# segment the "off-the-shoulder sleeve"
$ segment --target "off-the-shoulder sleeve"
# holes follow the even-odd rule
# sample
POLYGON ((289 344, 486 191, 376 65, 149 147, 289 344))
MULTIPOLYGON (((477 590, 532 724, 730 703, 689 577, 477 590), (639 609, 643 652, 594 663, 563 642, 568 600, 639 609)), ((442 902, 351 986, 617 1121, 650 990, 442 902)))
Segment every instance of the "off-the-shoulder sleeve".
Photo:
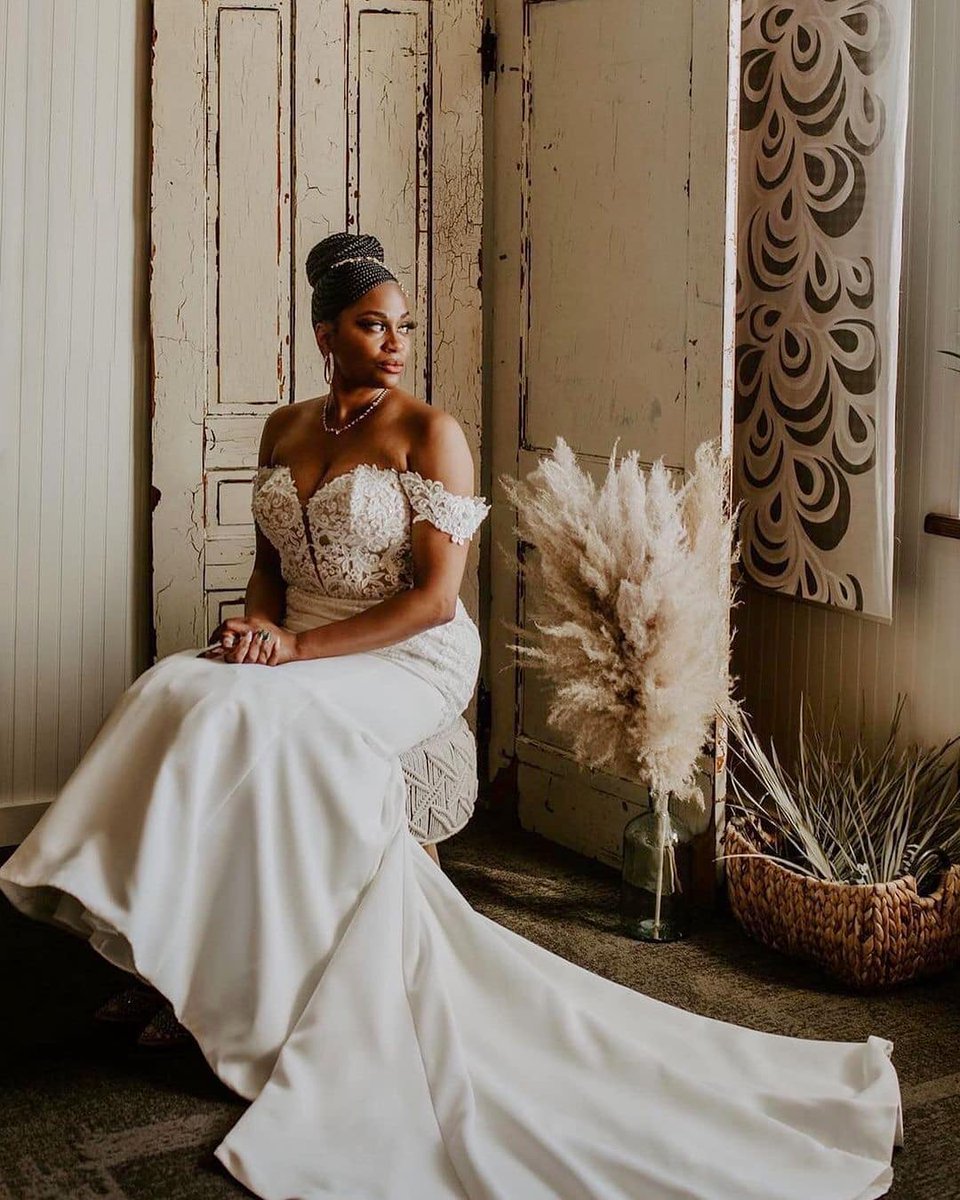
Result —
POLYGON ((453 543, 462 544, 472 536, 491 509, 482 496, 461 496, 447 491, 441 482, 425 478, 415 471, 400 472, 400 478, 414 514, 413 522, 426 520, 450 536, 453 543))
POLYGON ((261 487, 277 468, 272 465, 267 465, 258 467, 252 479, 252 492, 255 497, 261 487))

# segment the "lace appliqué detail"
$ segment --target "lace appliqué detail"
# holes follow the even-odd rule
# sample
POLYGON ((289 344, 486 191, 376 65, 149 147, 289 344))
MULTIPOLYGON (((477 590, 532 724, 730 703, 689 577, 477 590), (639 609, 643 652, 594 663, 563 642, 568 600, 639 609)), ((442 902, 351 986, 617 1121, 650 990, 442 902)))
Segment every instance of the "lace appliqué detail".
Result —
POLYGON ((268 466, 259 468, 253 482, 252 513, 257 524, 277 551, 281 561, 281 572, 288 586, 316 587, 316 577, 304 522, 296 493, 284 487, 281 473, 277 468, 268 466))
POLYGON ((426 479, 416 472, 361 464, 319 486, 302 507, 290 469, 284 465, 260 467, 253 483, 253 516, 280 556, 282 574, 287 585, 339 598, 385 598, 413 585, 413 568, 410 532, 413 521, 428 520, 460 545, 473 534, 490 509, 482 497, 463 497, 448 492, 439 481, 426 479))
POLYGON ((416 472, 407 470, 399 475, 414 512, 413 522, 428 521, 441 531, 446 532, 454 543, 462 544, 472 536, 490 510, 489 506, 481 496, 462 496, 451 493, 438 481, 426 479, 416 472))
MULTIPOLYGON (((289 599, 309 607, 309 595, 356 602, 359 610, 413 585, 411 531, 413 520, 429 520, 459 543, 471 536, 490 509, 481 497, 461 497, 448 492, 438 481, 427 480, 415 472, 362 464, 322 484, 302 507, 290 469, 285 464, 259 468, 253 484, 252 515, 278 553, 289 599)), ((451 720, 467 706, 476 682, 480 653, 480 635, 459 599, 455 619, 375 652, 413 671, 436 686, 444 699, 447 719, 451 720)), ((308 628, 316 623, 307 611, 299 615, 298 628, 308 628)))
POLYGON ((412 585, 413 577, 409 536, 410 508, 393 472, 365 465, 335 477, 317 489, 302 508, 289 467, 279 465, 260 469, 255 480, 252 508, 256 521, 279 553, 284 581, 289 586, 334 597, 380 599, 412 585))

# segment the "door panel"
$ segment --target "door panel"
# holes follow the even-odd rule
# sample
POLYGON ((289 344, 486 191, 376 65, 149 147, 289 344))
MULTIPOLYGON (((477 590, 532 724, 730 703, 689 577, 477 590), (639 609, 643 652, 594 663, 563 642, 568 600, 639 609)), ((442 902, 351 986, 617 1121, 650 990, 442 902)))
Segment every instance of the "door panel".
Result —
POLYGON ((690 27, 677 21, 670 5, 628 0, 567 0, 530 6, 527 60, 529 121, 528 153, 529 331, 522 438, 527 447, 550 448, 559 434, 581 453, 607 456, 615 436, 624 436, 650 459, 663 455, 673 466, 683 463, 684 376, 689 162, 688 138, 674 136, 670 122, 653 134, 649 114, 688 112, 690 27))
MULTIPOLYGON (((493 474, 525 475, 562 435, 594 478, 602 478, 615 440, 649 464, 661 456, 681 476, 702 439, 718 436, 728 450, 732 425, 733 242, 739 4, 686 0, 497 0, 498 65, 493 99, 494 223, 491 412, 493 474)), ((623 824, 649 802, 642 788, 629 781, 580 768, 547 719, 549 687, 535 671, 518 671, 511 660, 509 624, 524 624, 538 604, 525 593, 516 565, 533 549, 517 544, 509 505, 500 491, 493 516, 493 538, 515 556, 493 573, 488 643, 492 714, 489 778, 517 779, 521 823, 580 851, 618 865, 623 824)), ((723 793, 722 753, 703 761, 703 788, 719 812, 723 793)))
POLYGON ((384 12, 376 0, 369 4, 353 6, 354 22, 350 68, 351 92, 356 94, 351 115, 355 129, 349 140, 351 214, 361 230, 382 230, 378 236, 392 247, 391 267, 423 318, 418 325, 406 384, 422 397, 429 400, 431 383, 428 370, 429 295, 428 280, 430 107, 429 102, 429 5, 426 0, 406 4, 403 11, 384 12), (394 181, 394 188, 384 189, 380 183, 385 176, 394 181))
MULTIPOLYGON (((310 318, 310 290, 302 264, 311 245, 330 233, 348 228, 377 234, 385 246, 385 259, 412 298, 418 319, 417 345, 402 385, 458 416, 480 461, 480 123, 479 0, 322 0, 293 6, 289 0, 246 0, 242 6, 215 0, 155 0, 153 168, 154 500, 154 597, 158 654, 205 642, 211 628, 241 603, 254 545, 249 503, 262 421, 276 405, 321 395, 326 391, 310 318)), ((464 602, 476 613, 478 552, 472 547, 464 589, 464 602)))
POLYGON ((271 407, 288 400, 289 362, 286 322, 290 302, 289 275, 280 248, 289 242, 290 198, 289 55, 283 53, 285 37, 289 39, 289 7, 269 10, 231 9, 210 10, 217 23, 208 32, 210 102, 208 177, 208 238, 217 251, 210 259, 210 328, 215 331, 216 351, 212 357, 208 404, 213 412, 241 412, 250 407, 271 407))

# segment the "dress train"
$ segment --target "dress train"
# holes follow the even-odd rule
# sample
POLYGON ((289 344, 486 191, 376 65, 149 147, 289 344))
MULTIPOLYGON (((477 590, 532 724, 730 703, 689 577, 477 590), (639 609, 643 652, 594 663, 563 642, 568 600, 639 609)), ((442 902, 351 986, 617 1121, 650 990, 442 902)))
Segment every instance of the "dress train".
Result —
POLYGON ((265 1200, 794 1200, 875 1200, 890 1187, 892 1146, 902 1140, 899 1090, 887 1040, 837 1044, 779 1037, 705 1018, 656 1001, 570 964, 476 913, 408 834, 399 752, 441 726, 449 705, 437 688, 398 662, 371 654, 269 667, 212 663, 189 650, 160 661, 127 690, 58 800, 0 872, 0 888, 23 910, 79 931, 107 958, 149 980, 167 996, 222 1081, 252 1103, 215 1152, 230 1172, 265 1200))

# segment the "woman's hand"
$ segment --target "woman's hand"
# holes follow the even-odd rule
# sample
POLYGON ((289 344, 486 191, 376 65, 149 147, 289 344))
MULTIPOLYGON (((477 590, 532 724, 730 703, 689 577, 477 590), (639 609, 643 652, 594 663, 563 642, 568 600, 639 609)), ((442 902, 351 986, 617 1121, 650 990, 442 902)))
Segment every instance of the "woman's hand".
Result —
POLYGON ((293 661, 299 658, 296 635, 264 619, 229 618, 220 625, 211 639, 219 642, 224 662, 237 663, 258 663, 264 665, 274 666, 293 661))

